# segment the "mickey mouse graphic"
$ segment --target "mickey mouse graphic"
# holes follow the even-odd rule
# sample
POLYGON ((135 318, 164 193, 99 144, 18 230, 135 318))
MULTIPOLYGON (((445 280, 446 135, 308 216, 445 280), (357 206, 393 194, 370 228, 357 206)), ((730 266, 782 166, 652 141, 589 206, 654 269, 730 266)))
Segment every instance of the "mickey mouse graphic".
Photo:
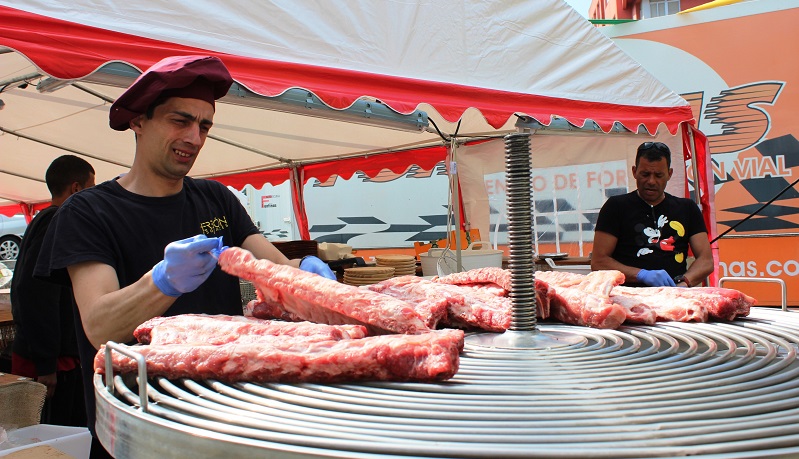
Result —
MULTIPOLYGON (((640 224, 636 225, 636 231, 640 231, 642 236, 637 237, 637 242, 644 247, 638 250, 636 256, 640 257, 654 252, 654 248, 658 247, 661 251, 672 252, 675 250, 673 235, 661 240, 662 233, 662 229, 669 221, 665 215, 661 215, 652 223, 656 223, 656 228, 640 224)), ((674 229, 673 221, 670 225, 674 229)), ((683 226, 676 223, 681 227, 683 226)))

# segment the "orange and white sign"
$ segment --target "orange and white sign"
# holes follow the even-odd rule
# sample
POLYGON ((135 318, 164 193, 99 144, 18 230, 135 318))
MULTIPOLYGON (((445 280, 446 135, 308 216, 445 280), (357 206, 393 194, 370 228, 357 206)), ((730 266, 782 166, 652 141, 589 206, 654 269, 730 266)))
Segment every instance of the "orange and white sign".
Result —
MULTIPOLYGON (((799 0, 780 2, 745 2, 683 14, 602 28, 606 35, 671 89, 680 94, 692 104, 699 128, 708 138, 715 181, 715 207, 718 234, 727 233, 719 242, 719 276, 774 278, 786 281, 789 304, 799 304, 799 192, 796 185, 799 178, 799 72, 799 61, 794 57, 799 51, 794 27, 799 17, 799 0)), ((753 291, 761 305, 780 305, 781 293, 773 284, 741 282, 733 287, 748 292, 753 291)))

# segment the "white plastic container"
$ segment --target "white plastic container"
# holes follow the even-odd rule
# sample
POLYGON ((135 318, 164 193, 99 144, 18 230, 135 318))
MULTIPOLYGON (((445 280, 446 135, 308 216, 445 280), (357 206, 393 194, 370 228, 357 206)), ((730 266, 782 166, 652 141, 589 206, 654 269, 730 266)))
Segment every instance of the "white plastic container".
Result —
MULTIPOLYGON (((491 249, 490 244, 478 241, 472 243, 465 249, 461 250, 461 262, 464 270, 468 270, 486 267, 502 267, 502 263, 503 251, 491 249)), ((451 274, 457 271, 456 254, 454 249, 431 248, 427 253, 420 254, 420 258, 423 276, 441 276, 451 274)))
POLYGON ((0 457, 9 455, 9 454, 38 446, 47 445, 72 456, 77 459, 89 459, 91 443, 91 436, 88 429, 84 427, 73 427, 43 424, 39 424, 7 431, 7 442, 0 443, 0 457), (4 446, 13 446, 5 450, 4 446))

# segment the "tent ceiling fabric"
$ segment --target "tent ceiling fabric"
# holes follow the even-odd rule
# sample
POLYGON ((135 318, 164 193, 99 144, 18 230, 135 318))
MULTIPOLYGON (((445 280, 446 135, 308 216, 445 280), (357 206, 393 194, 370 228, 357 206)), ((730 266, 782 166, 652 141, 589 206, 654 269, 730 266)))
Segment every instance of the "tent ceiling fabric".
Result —
MULTIPOLYGON (((96 167, 98 182, 125 172, 133 158, 133 134, 108 129, 108 102, 123 92, 121 87, 86 82, 101 68, 110 62, 123 62, 141 70, 169 54, 215 54, 224 60, 238 83, 261 96, 276 96, 291 88, 306 88, 333 108, 344 109, 360 99, 379 100, 402 114, 422 109, 443 132, 469 136, 513 130, 514 113, 530 115, 546 124, 556 115, 578 125, 591 118, 606 130, 617 120, 634 131, 642 124, 651 132, 663 127, 674 133, 680 124, 693 119, 689 104, 666 88, 561 0, 489 2, 454 0, 427 2, 353 0, 249 2, 246 11, 231 1, 93 0, 0 0, 0 49, 0 82, 0 98, 6 104, 0 113, 0 209, 17 202, 36 203, 50 199, 42 178, 51 159, 68 152, 84 155, 96 167), (34 86, 48 76, 80 83, 40 94, 34 86), (37 72, 41 77, 20 79, 37 72)), ((229 96, 218 105, 213 131, 191 174, 207 178, 287 166, 276 158, 285 158, 296 164, 387 152, 441 143, 435 132, 409 132, 298 115, 241 105, 229 96)))

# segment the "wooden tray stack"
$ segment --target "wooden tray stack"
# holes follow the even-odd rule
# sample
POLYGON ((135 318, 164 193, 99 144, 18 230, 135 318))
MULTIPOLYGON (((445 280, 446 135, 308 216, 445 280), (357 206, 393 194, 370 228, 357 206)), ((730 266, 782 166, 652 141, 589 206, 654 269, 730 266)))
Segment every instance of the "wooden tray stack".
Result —
POLYGON ((377 283, 390 278, 394 276, 394 268, 392 267, 374 266, 376 267, 356 267, 344 269, 343 283, 355 286, 369 285, 377 283))
POLYGON ((314 240, 296 240, 292 241, 275 241, 271 243, 289 259, 301 258, 304 256, 309 255, 318 256, 318 242, 314 240))
POLYGON ((376 266, 393 267, 394 269, 394 277, 410 275, 416 275, 416 261, 415 257, 411 255, 395 254, 388 254, 384 255, 375 256, 376 266))

